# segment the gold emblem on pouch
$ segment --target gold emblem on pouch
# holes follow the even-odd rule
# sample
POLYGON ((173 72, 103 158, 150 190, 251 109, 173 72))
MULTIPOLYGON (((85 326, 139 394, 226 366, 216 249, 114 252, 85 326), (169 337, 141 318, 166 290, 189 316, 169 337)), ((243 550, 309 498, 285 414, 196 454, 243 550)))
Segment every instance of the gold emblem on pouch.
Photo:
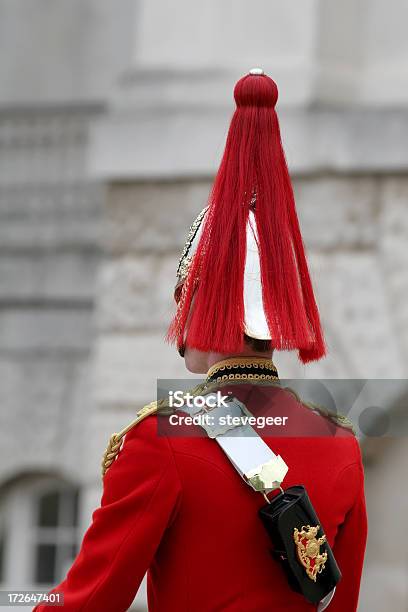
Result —
POLYGON ((296 527, 294 530, 294 541, 296 545, 298 559, 306 571, 308 577, 316 583, 317 574, 323 571, 327 557, 327 552, 320 553, 320 546, 326 542, 326 536, 317 537, 320 526, 312 526, 308 525, 302 527, 300 531, 296 527))

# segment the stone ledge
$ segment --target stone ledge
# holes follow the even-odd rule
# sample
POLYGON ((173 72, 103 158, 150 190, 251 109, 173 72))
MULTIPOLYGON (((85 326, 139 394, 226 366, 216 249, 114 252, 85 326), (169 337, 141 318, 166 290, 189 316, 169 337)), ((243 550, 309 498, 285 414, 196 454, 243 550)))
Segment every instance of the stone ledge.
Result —
POLYGON ((210 181, 174 181, 162 183, 145 182, 141 183, 118 183, 110 187, 107 194, 107 208, 104 232, 104 246, 107 251, 115 255, 134 253, 161 253, 171 251, 181 251, 187 236, 188 229, 199 212, 206 204, 211 186, 210 181))
MULTIPOLYGON (((91 176, 105 181, 200 177, 209 177, 213 175, 219 163, 233 106, 217 108, 149 109, 119 111, 114 109, 102 118, 90 129, 89 169, 91 176)), ((374 172, 405 171, 408 167, 408 110, 395 108, 347 108, 314 107, 308 108, 279 109, 284 144, 291 172, 310 174, 318 172, 374 172)))
POLYGON ((91 302, 94 298, 94 282, 100 257, 96 251, 87 253, 75 252, 38 252, 31 255, 25 254, 3 254, 0 260, 0 305, 16 302, 29 307, 31 302, 58 300, 63 307, 64 302, 72 303, 75 308, 75 302, 91 302))
POLYGON ((36 351, 54 351, 58 349, 65 351, 83 351, 89 349, 93 336, 91 320, 91 312, 89 308, 75 310, 71 308, 67 309, 37 309, 33 308, 15 309, 4 309, 0 311, 0 344, 2 353, 17 351, 24 353, 36 351))

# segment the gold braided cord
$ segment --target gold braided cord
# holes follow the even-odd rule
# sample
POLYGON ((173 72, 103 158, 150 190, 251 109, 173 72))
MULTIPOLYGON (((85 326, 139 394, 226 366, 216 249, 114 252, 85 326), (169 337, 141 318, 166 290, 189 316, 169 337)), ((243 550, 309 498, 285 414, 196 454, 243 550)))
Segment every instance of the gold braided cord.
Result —
POLYGON ((213 378, 211 382, 239 381, 252 381, 273 380, 277 380, 278 376, 274 374, 256 374, 248 373, 250 374, 240 373, 235 373, 237 374, 231 373, 233 374, 227 374, 214 378, 213 378))
POLYGON ((144 407, 138 411, 135 419, 119 432, 111 435, 107 448, 102 459, 102 476, 103 478, 108 469, 116 459, 122 446, 124 437, 132 428, 143 420, 148 416, 156 413, 158 409, 158 402, 154 401, 144 407))
POLYGON ((122 439, 118 439, 117 434, 113 433, 110 438, 107 448, 103 456, 102 463, 102 478, 108 469, 116 458, 118 454, 122 444, 122 439))
MULTIPOLYGON (((109 468, 118 456, 122 446, 124 436, 135 426, 150 415, 158 413, 162 415, 168 415, 173 413, 174 409, 169 406, 168 400, 162 399, 158 401, 154 401, 140 409, 137 413, 135 419, 119 432, 111 435, 106 451, 103 455, 102 464, 102 479, 109 468)), ((199 395, 207 389, 206 381, 193 388, 190 392, 193 396, 199 395)))
POLYGON ((350 430, 355 434, 354 426, 353 422, 344 415, 335 413, 323 406, 309 402, 306 402, 302 400, 295 390, 289 387, 284 387, 284 389, 293 395, 299 403, 311 410, 330 420, 335 424, 350 430))

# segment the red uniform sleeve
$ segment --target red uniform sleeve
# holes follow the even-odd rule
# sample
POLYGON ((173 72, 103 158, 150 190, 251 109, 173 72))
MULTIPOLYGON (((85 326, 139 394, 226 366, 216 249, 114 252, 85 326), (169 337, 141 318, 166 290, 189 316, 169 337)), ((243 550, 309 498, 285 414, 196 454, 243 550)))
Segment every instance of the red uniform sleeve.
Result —
POLYGON ((328 612, 355 612, 357 608, 367 535, 367 520, 364 489, 364 478, 360 450, 356 441, 358 455, 356 463, 345 468, 339 477, 335 493, 346 498, 350 495, 350 491, 355 491, 354 502, 344 517, 344 521, 338 531, 333 548, 334 555, 342 573, 342 578, 338 585, 333 599, 328 608, 328 612))
POLYGON ((156 435, 156 418, 149 417, 128 433, 119 455, 104 477, 104 490, 100 507, 93 513, 92 522, 84 537, 80 551, 65 580, 53 590, 64 594, 64 607, 39 605, 34 609, 38 612, 47 612, 51 610, 62 610, 68 612, 122 612, 129 608, 158 547, 164 532, 175 515, 180 497, 181 488, 176 466, 168 440, 156 435))

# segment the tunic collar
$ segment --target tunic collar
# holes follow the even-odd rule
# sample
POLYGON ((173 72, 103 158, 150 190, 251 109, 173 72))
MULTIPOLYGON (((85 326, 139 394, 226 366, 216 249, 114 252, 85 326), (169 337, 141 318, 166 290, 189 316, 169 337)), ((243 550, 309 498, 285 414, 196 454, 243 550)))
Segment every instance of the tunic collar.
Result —
POLYGON ((206 378, 206 383, 222 382, 227 381, 248 381, 250 382, 262 380, 278 380, 278 372, 272 360, 268 358, 258 357, 230 357, 216 363, 208 370, 206 378))

